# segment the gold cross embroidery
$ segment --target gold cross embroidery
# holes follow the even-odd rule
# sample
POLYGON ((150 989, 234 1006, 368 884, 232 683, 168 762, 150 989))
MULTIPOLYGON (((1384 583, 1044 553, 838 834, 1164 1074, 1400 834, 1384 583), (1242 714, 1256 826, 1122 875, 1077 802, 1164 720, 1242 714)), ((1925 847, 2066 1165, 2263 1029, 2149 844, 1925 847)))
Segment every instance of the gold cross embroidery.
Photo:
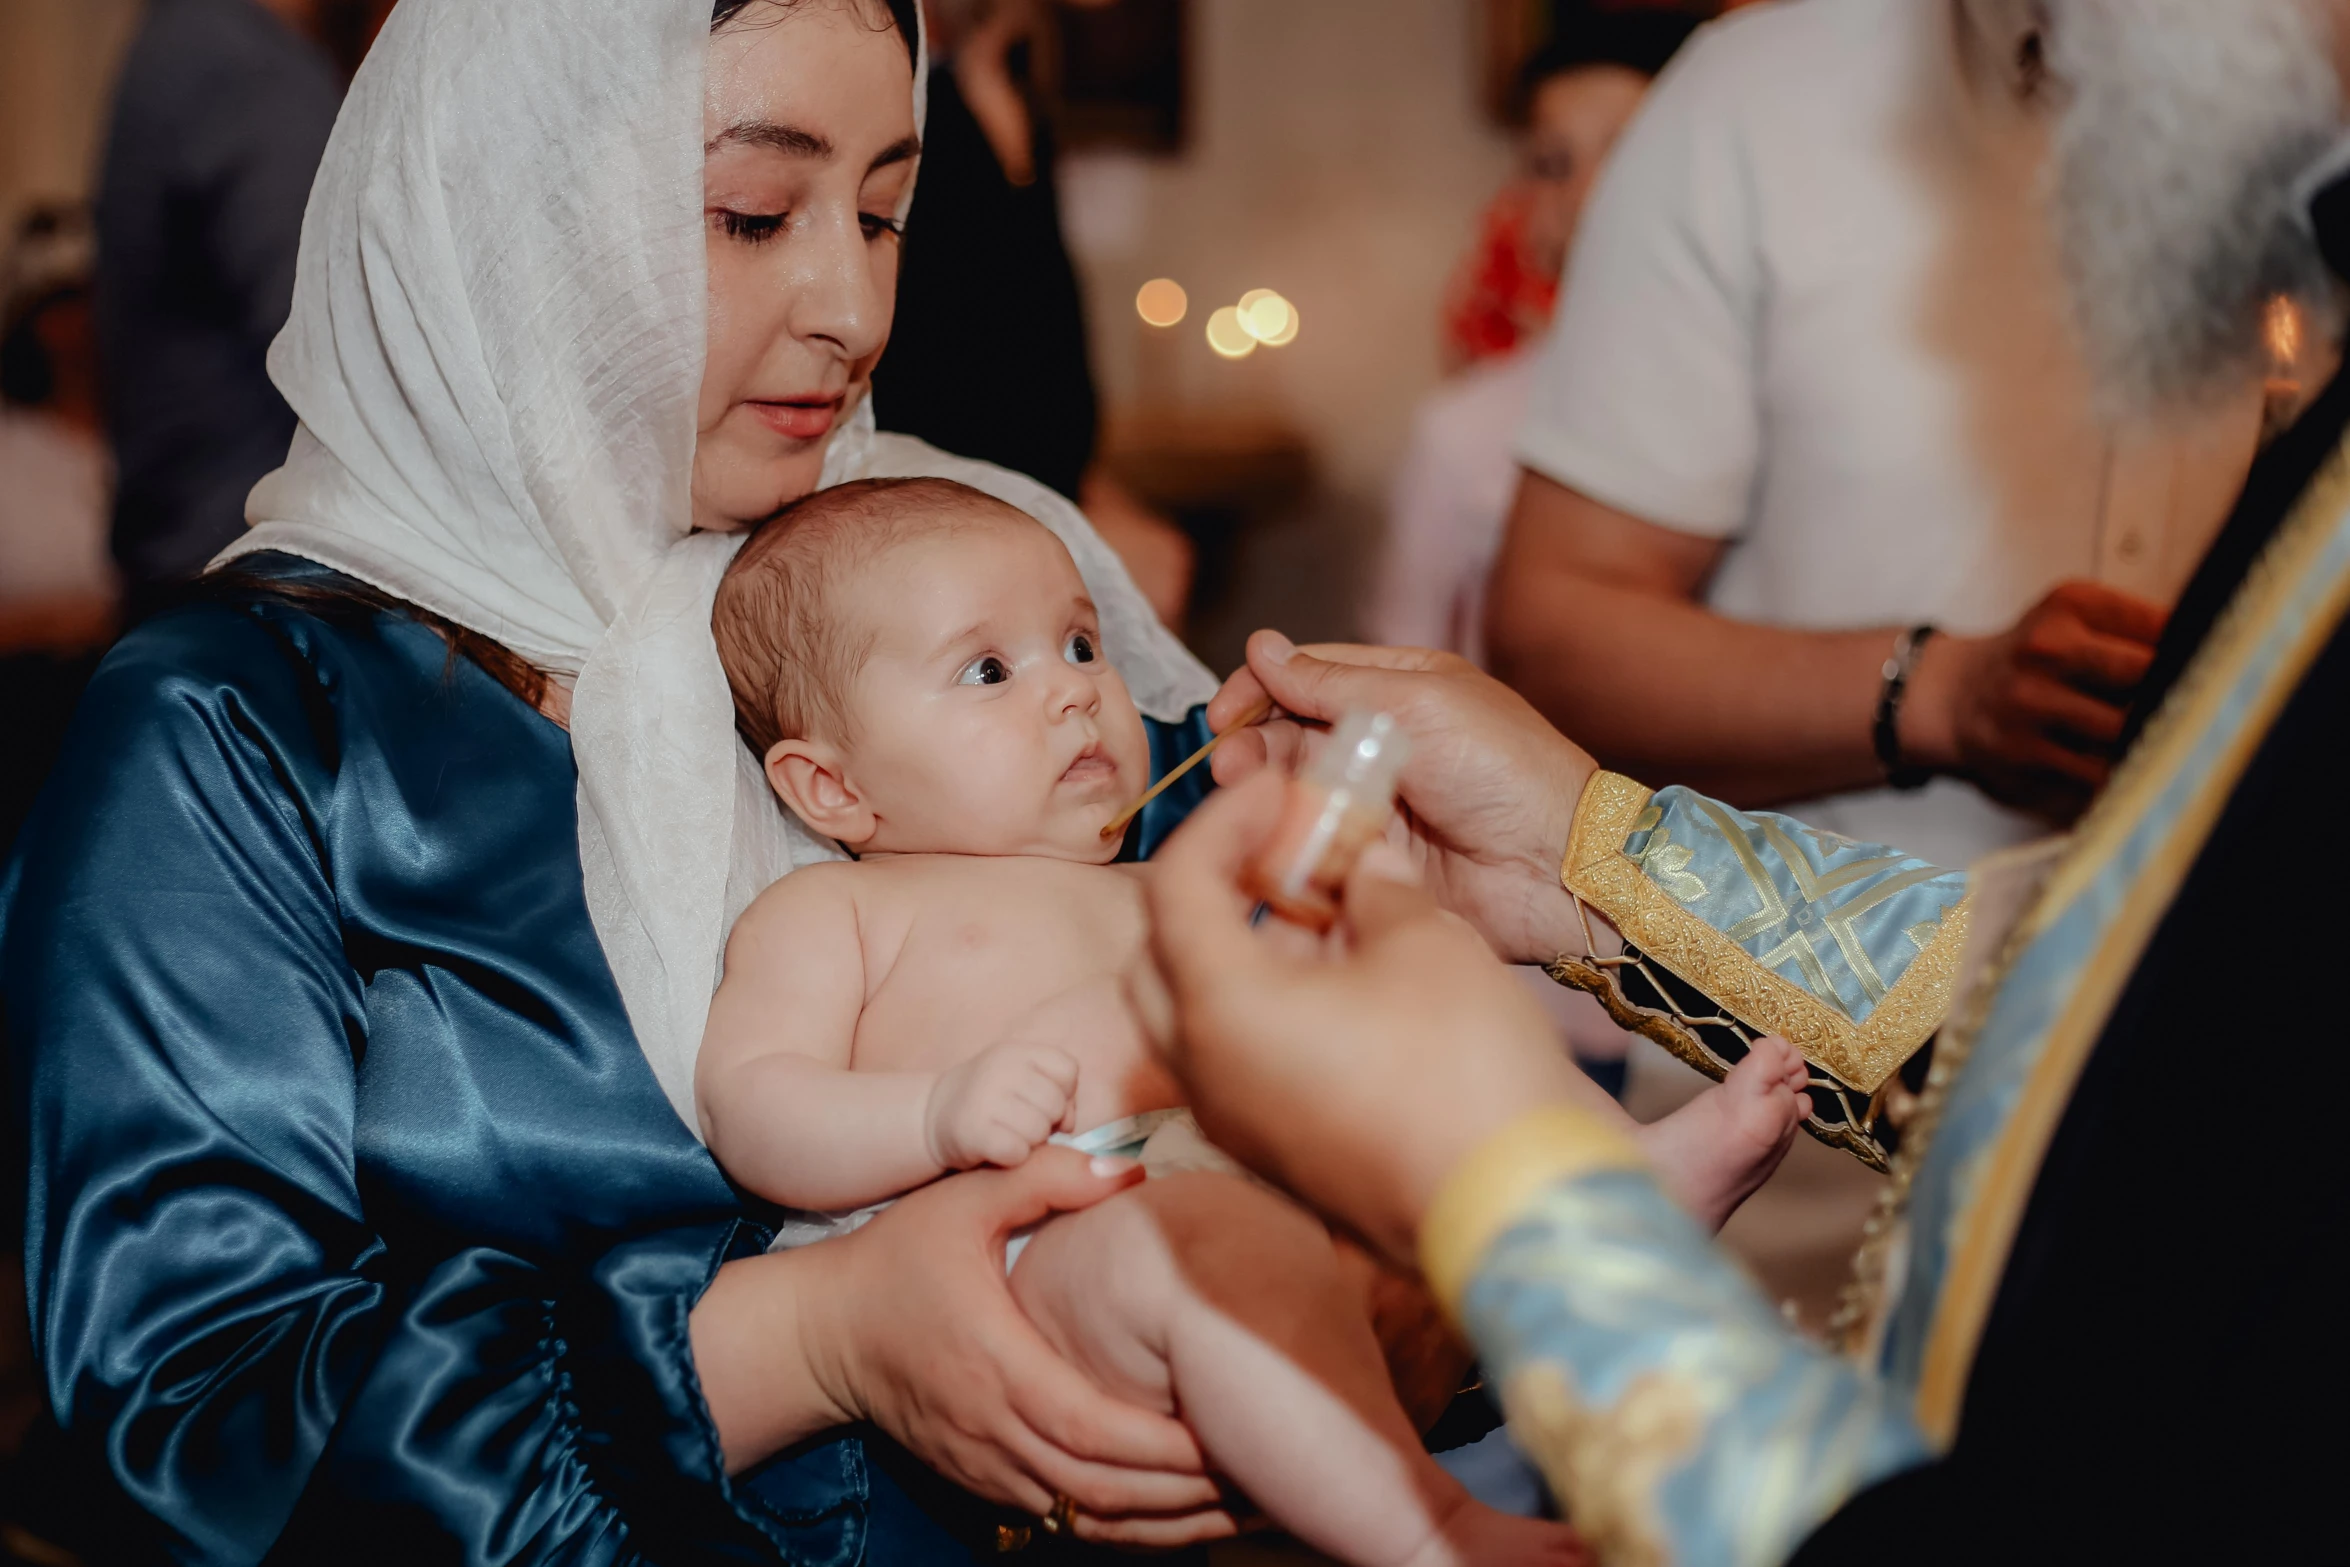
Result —
POLYGON ((1808 859, 1777 823, 1764 818, 1757 823, 1768 844, 1777 852, 1795 884, 1799 899, 1790 906, 1736 821, 1716 801, 1697 800, 1733 852, 1763 907, 1724 933, 1741 947, 1788 926, 1786 935, 1757 958, 1772 969, 1793 962, 1810 991, 1849 1017, 1852 1013, 1832 984, 1807 925, 1815 925, 1834 942, 1873 1007, 1889 990, 1853 927, 1860 917, 1897 894, 1943 874, 1935 867, 1919 865, 1889 877, 1841 907, 1814 908, 1833 894, 1901 864, 1905 856, 1895 853, 1861 858, 1833 870, 1815 873, 1808 859))

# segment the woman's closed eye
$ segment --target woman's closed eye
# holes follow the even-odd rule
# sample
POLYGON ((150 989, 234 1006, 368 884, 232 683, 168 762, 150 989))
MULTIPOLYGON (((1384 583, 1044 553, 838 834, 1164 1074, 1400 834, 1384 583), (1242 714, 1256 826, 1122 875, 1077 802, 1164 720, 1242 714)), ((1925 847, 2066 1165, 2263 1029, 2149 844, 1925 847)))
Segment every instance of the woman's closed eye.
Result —
POLYGON ((999 656, 990 654, 974 659, 961 670, 955 683, 961 686, 981 686, 1007 683, 1011 677, 1011 667, 999 656))
POLYGON ((720 207, 711 214, 729 237, 753 246, 763 244, 781 233, 791 214, 787 212, 761 214, 740 212, 720 207))
POLYGON ((1093 633, 1081 630, 1070 634, 1064 646, 1064 657, 1070 664, 1082 666, 1099 662, 1100 656, 1097 641, 1093 633))
POLYGON ((860 213, 860 223, 868 240, 878 239, 884 236, 902 236, 904 229, 903 222, 887 214, 860 213))

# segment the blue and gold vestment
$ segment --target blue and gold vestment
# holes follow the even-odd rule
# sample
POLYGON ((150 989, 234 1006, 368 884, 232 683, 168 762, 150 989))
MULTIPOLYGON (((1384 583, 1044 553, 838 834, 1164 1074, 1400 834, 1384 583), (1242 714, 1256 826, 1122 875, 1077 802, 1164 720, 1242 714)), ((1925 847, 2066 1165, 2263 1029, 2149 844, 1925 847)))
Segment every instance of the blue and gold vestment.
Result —
POLYGON ((1603 993, 1613 1014, 1718 1071, 1757 1032, 1785 1032, 1814 1066, 1814 1131, 1872 1157, 1909 1050, 1940 1031, 1892 1161, 1893 1199, 1863 1257, 1851 1349, 1815 1345, 1784 1324, 1727 1257, 1671 1208, 1620 1137, 1573 1111, 1546 1111, 1499 1134, 1452 1176, 1423 1226, 1423 1262, 1502 1388, 1517 1437, 1610 1563, 2333 1559, 2343 1538, 2331 1491, 2311 1471, 2350 1391, 2339 1324, 2349 1228, 2331 1064, 2350 1042, 2331 995, 2350 937, 2350 836, 2333 828, 2350 767, 2350 459, 2340 447, 2350 394, 2340 381, 2264 461, 2158 654, 2159 710, 2071 839, 2041 856, 1988 951, 1958 955, 1989 891, 1885 848, 1809 834, 1792 822, 1602 775, 1582 798, 1561 880, 1626 938, 1625 958, 1564 961, 1553 971, 1603 993))

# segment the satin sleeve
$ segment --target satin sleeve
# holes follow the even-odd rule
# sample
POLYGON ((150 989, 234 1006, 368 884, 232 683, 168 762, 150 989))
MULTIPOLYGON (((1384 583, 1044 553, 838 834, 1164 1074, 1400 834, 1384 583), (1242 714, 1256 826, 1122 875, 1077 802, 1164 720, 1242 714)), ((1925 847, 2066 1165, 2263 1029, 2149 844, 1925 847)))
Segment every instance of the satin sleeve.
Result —
POLYGON ((1619 1025, 1649 1037, 1700 1070, 1720 1079, 1761 1033, 1788 1038, 1812 1068, 1808 1131, 1881 1169, 1898 1140, 1903 1075, 1921 1076, 1926 1047, 1952 1006, 1971 913, 1966 877, 1889 846, 1853 841, 1772 812, 1744 812, 1680 786, 1652 792, 1631 779, 1603 772, 1592 779, 1578 804, 1560 879, 1581 907, 1603 917, 1623 939, 1621 955, 1559 958, 1552 977, 1597 996, 1619 1025))
POLYGON ((781 1538, 730 1486, 689 1353, 687 1314, 718 1265, 750 1241, 731 1220, 626 1235, 582 1268, 476 1246, 396 1249, 371 1230, 356 1155, 366 1017, 308 780, 333 771, 339 737, 319 679, 248 619, 220 615, 207 626, 206 669, 161 667, 194 644, 151 636, 117 650, 91 686, 32 846, 0 890, 0 960, 31 1156, 26 1246, 33 1331, 54 1411, 75 1450, 100 1463, 148 1522, 136 1554, 199 1563, 368 1558, 516 1563, 776 1560, 781 1538))
POLYGON ((1576 1109, 1538 1110, 1495 1134, 1445 1180, 1422 1225, 1424 1273, 1473 1345, 1507 1412, 1512 1439, 1538 1466, 1569 1516, 1607 1562, 1708 1566, 1783 1562, 1823 1519, 1864 1488, 1929 1456, 1904 1399, 1858 1366, 1794 1332, 1725 1252, 1662 1193, 1623 1134, 1576 1109))

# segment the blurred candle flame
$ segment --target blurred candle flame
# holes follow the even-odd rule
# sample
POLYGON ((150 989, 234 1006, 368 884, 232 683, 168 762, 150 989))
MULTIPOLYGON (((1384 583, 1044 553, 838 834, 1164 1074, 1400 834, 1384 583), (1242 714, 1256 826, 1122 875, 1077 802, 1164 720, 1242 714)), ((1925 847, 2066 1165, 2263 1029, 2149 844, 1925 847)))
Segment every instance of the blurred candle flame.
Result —
POLYGON ((1282 346, 1296 338, 1299 317, 1294 306, 1275 290, 1260 288, 1248 291, 1238 302, 1237 309, 1240 323, 1252 338, 1268 346, 1282 346))
POLYGON ((1149 325, 1164 328, 1178 324, 1188 312, 1187 292, 1174 279, 1162 277, 1147 281, 1138 291, 1135 302, 1138 315, 1149 325))
POLYGON ((1241 313, 1236 306, 1226 305, 1212 312, 1206 324, 1206 336, 1210 346, 1218 354, 1229 359, 1244 358, 1255 351, 1258 341, 1243 323, 1241 313))

